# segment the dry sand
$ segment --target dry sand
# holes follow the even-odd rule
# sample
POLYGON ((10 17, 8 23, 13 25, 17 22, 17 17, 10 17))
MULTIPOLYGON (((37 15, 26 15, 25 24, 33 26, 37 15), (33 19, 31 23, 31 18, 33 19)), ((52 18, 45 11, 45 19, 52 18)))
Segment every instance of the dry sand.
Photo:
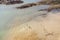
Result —
POLYGON ((9 33, 6 34, 8 34, 6 38, 4 39, 9 40, 60 40, 60 13, 54 14, 50 13, 46 16, 48 17, 43 17, 39 16, 32 20, 17 27, 10 29, 9 33))

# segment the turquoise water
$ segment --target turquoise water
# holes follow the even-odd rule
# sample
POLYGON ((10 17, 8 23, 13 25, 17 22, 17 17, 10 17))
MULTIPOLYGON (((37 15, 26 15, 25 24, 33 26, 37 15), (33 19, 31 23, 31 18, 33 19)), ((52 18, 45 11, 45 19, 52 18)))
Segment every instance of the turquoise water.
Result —
MULTIPOLYGON (((6 34, 10 27, 14 27, 13 26, 14 25, 18 25, 19 24, 20 25, 33 19, 39 15, 41 14, 39 13, 35 13, 39 11, 37 10, 48 8, 50 6, 46 5, 36 6, 24 9, 16 9, 16 7, 23 5, 21 4, 8 5, 0 4, 0 40, 4 39, 2 38, 5 34, 5 32, 6 34), (17 21, 17 24, 16 23, 17 21), (12 26, 11 26, 11 25, 12 25, 12 26)), ((41 0, 32 0, 34 1, 30 0, 29 1, 27 0, 23 2, 27 3, 39 1, 41 0)), ((24 3, 23 3, 23 4, 24 4, 24 3)))

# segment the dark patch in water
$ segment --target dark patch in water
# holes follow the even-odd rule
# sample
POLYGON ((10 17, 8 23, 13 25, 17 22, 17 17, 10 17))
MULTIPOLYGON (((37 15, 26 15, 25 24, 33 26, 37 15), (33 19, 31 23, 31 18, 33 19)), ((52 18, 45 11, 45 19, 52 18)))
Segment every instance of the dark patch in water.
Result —
POLYGON ((23 3, 23 1, 10 1, 12 2, 7 2, 6 5, 12 4, 16 4, 23 3))

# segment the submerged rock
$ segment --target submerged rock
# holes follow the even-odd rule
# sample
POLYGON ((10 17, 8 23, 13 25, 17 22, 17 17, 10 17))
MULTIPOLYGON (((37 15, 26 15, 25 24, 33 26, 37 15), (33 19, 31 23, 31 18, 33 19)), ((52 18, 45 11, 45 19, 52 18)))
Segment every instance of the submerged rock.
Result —
POLYGON ((30 4, 25 4, 19 7, 17 7, 17 9, 21 9, 30 7, 35 6, 37 5, 34 3, 28 3, 30 4))
POLYGON ((54 9, 60 9, 60 4, 56 5, 52 5, 47 9, 41 9, 38 11, 42 11, 47 10, 49 12, 54 9))

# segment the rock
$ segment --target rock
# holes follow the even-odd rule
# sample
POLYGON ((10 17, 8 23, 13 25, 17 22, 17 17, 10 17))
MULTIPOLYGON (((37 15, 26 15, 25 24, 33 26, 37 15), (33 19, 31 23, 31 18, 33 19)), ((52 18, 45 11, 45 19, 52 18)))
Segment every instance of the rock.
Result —
POLYGON ((30 4, 25 4, 19 7, 17 7, 17 9, 21 9, 30 7, 35 6, 37 5, 34 3, 28 3, 30 4))
POLYGON ((14 4, 23 3, 23 1, 13 1, 5 3, 8 5, 9 4, 14 4))
POLYGON ((37 11, 42 11, 47 10, 49 12, 54 9, 60 9, 60 4, 56 5, 52 5, 47 9, 41 9, 37 11))

